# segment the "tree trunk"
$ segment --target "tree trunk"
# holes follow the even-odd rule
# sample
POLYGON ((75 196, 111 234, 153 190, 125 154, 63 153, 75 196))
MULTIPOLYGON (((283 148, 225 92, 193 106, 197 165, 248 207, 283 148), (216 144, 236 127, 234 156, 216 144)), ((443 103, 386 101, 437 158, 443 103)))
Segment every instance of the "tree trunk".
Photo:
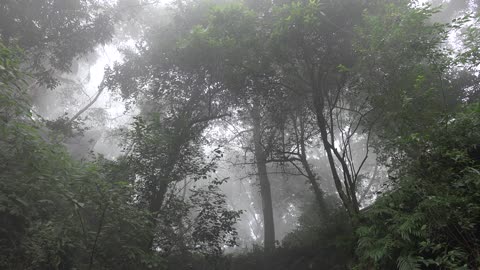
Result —
POLYGON ((320 187, 317 181, 317 177, 311 168, 309 162, 308 164, 305 142, 305 128, 304 123, 302 119, 300 119, 300 139, 299 143, 300 149, 300 158, 302 165, 304 168, 308 179, 311 185, 317 201, 318 203, 321 217, 324 218, 328 216, 328 210, 325 202, 324 193, 320 187))
POLYGON ((273 212, 272 200, 270 184, 268 176, 266 164, 267 164, 267 158, 261 140, 262 138, 261 119, 258 102, 254 102, 252 110, 253 129, 255 162, 256 162, 258 176, 260 184, 260 193, 262 198, 262 202, 264 226, 264 250, 268 253, 275 249, 275 236, 273 212))
POLYGON ((155 236, 155 232, 157 224, 157 217, 162 207, 164 199, 168 189, 169 182, 164 179, 160 179, 159 185, 158 186, 158 190, 154 193, 152 198, 148 206, 149 211, 152 215, 151 226, 146 245, 146 250, 152 250, 154 242, 155 236))
POLYGON ((160 181, 157 190, 153 195, 153 197, 149 204, 149 211, 153 214, 158 214, 162 207, 166 192, 167 192, 168 185, 168 181, 165 181, 165 179, 160 179, 160 181))
POLYGON ((318 203, 321 217, 323 218, 327 217, 328 213, 328 211, 325 200, 323 191, 320 187, 317 181, 317 177, 315 175, 312 171, 309 164, 308 164, 307 160, 302 158, 302 164, 306 171, 308 178, 309 181, 311 185, 317 201, 318 203))
POLYGON ((340 178, 338 170, 336 166, 334 155, 335 150, 333 134, 330 133, 332 142, 329 141, 329 135, 328 131, 333 132, 333 126, 329 126, 324 114, 325 108, 325 103, 324 94, 321 88, 319 87, 320 83, 314 78, 312 78, 312 82, 313 88, 315 113, 317 118, 317 122, 320 132, 322 143, 327 154, 328 160, 335 186, 341 200, 349 215, 352 225, 355 226, 359 223, 359 206, 356 198, 355 185, 354 187, 350 177, 349 178, 350 173, 346 165, 345 160, 339 160, 337 155, 337 159, 341 164, 344 171, 340 172, 344 175, 343 184, 340 178))

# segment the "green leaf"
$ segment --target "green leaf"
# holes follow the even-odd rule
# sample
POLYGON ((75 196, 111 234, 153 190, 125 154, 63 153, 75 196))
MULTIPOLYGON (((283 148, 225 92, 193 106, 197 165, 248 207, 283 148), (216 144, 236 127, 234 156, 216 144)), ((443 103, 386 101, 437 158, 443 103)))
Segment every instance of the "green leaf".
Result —
POLYGON ((397 264, 398 270, 420 270, 419 258, 410 256, 402 256, 397 259, 397 264))

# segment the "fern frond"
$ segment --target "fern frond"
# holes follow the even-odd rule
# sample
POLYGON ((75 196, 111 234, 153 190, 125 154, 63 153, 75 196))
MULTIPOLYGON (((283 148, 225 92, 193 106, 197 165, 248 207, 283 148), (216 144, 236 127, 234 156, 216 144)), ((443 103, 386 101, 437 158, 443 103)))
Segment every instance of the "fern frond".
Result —
POLYGON ((417 257, 407 256, 402 256, 397 259, 397 264, 398 270, 420 270, 420 267, 419 260, 417 257))

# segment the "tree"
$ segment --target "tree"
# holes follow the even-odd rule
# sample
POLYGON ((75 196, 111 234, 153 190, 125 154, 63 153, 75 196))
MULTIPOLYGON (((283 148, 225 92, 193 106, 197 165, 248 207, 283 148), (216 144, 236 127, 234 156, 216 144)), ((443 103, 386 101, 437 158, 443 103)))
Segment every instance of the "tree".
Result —
POLYGON ((138 47, 139 52, 125 51, 125 63, 116 65, 113 69, 108 71, 105 82, 106 87, 121 94, 122 98, 130 105, 134 104, 141 109, 141 115, 137 117, 132 130, 127 135, 128 145, 126 151, 126 157, 132 170, 131 180, 138 188, 140 202, 154 215, 154 223, 150 242, 145 245, 150 249, 156 247, 157 243, 154 236, 156 220, 163 218, 159 215, 168 198, 168 191, 176 183, 190 179, 196 180, 204 178, 208 178, 208 174, 214 170, 214 160, 206 161, 202 146, 204 139, 203 133, 211 121, 229 116, 227 109, 228 103, 224 102, 225 92, 223 85, 213 80, 208 73, 198 70, 194 72, 179 68, 171 63, 170 57, 177 49, 168 45, 178 36, 177 32, 168 33, 159 40, 157 34, 162 29, 152 28, 143 36, 144 46, 138 47))
MULTIPOLYGON (((442 119, 448 121, 450 114, 454 113, 471 94, 475 95, 475 91, 466 91, 470 86, 469 80, 464 80, 464 73, 456 67, 452 57, 454 53, 445 43, 450 30, 457 28, 465 20, 461 20, 453 24, 446 24, 430 23, 429 20, 436 11, 428 6, 412 8, 405 5, 380 5, 365 17, 365 22, 358 30, 359 36, 356 43, 356 51, 361 60, 358 66, 359 74, 364 79, 359 86, 369 97, 369 102, 375 110, 366 118, 367 123, 375 121, 374 130, 375 135, 373 140, 376 151, 383 154, 380 160, 386 163, 394 163, 403 153, 397 138, 421 134, 442 119)), ((395 173, 390 172, 391 177, 395 177, 395 173)))
MULTIPOLYGON (((363 120, 370 109, 362 98, 352 99, 355 95, 351 87, 353 80, 346 67, 353 65, 353 53, 352 44, 354 24, 360 21, 362 6, 348 2, 323 4, 314 0, 307 3, 299 2, 287 3, 271 12, 259 10, 252 10, 238 5, 216 11, 211 22, 206 26, 195 28, 193 36, 189 40, 189 48, 201 49, 207 52, 202 55, 203 59, 193 60, 207 64, 209 55, 215 53, 212 59, 218 59, 218 55, 222 55, 223 60, 216 66, 210 67, 212 74, 217 74, 220 66, 222 72, 220 78, 230 80, 228 86, 232 89, 247 89, 251 87, 259 92, 263 91, 264 85, 277 89, 277 94, 287 90, 303 96, 305 100, 312 99, 322 141, 328 157, 334 181, 341 198, 353 218, 357 217, 359 207, 356 196, 357 178, 368 155, 368 132, 358 132, 360 127, 369 131, 363 120), (359 161, 355 161, 351 152, 352 140, 362 136, 367 145, 359 161), (332 17, 341 17, 334 15, 346 11, 350 13, 348 21, 334 22, 332 17), (338 140, 341 144, 340 148, 335 147, 338 140), (355 162, 360 163, 355 169, 355 162), (258 50, 252 51, 252 46, 258 50), (337 169, 337 163, 342 169, 337 169)), ((278 99, 265 100, 281 107, 281 99, 286 96, 276 95, 283 97, 278 99)), ((253 93, 252 98, 257 98, 253 93)))
POLYGON ((325 3, 318 1, 293 2, 284 6, 277 13, 271 37, 275 60, 280 69, 280 77, 285 85, 300 92, 307 99, 312 100, 322 143, 326 153, 334 182, 340 197, 343 203, 353 220, 358 219, 359 206, 356 195, 356 190, 358 175, 368 155, 368 132, 358 132, 360 127, 365 128, 362 121, 369 109, 360 101, 362 97, 356 97, 355 101, 347 99, 352 96, 354 79, 348 71, 348 67, 353 65, 354 59, 352 47, 353 31, 355 25, 359 23, 361 17, 362 5, 356 2, 345 1, 325 3), (351 144, 354 137, 364 133, 366 144, 365 156, 361 158, 356 167, 351 151, 351 144))
MULTIPOLYGON (((315 124, 314 117, 307 105, 302 99, 296 102, 291 102, 285 106, 291 106, 290 110, 284 107, 284 113, 289 116, 282 135, 282 143, 274 150, 276 161, 290 163, 296 170, 299 174, 307 178, 315 196, 322 217, 328 217, 328 212, 325 200, 325 193, 319 185, 318 180, 325 182, 314 170, 309 161, 308 154, 308 148, 313 146, 309 143, 314 141, 318 135, 318 131, 315 124)), ((290 100, 294 98, 293 95, 290 100)))
POLYGON ((466 105, 475 101, 476 89, 470 86, 470 79, 465 80, 464 58, 458 56, 445 42, 450 31, 461 27, 468 18, 464 17, 449 24, 430 23, 430 18, 436 12, 427 6, 414 8, 403 5, 381 5, 365 18, 365 25, 361 28, 357 50, 362 60, 365 81, 362 86, 368 89, 372 104, 378 109, 374 114, 377 120, 375 146, 383 155, 381 161, 388 165, 390 178, 389 189, 365 213, 365 224, 356 230, 359 237, 357 252, 362 266, 366 269, 373 267, 382 268, 396 267, 402 269, 437 267, 450 268, 464 267, 475 268, 478 263, 475 259, 477 235, 468 228, 458 225, 476 216, 476 205, 466 203, 475 197, 476 188, 468 185, 476 176, 469 173, 471 166, 475 167, 476 161, 472 151, 475 134, 477 105, 466 105), (470 205, 468 213, 453 209, 460 202, 470 205), (458 187, 467 185, 471 193, 458 187), (468 126, 469 133, 463 129, 468 126))
MULTIPOLYGON (((262 204, 264 224, 264 246, 267 253, 275 249, 275 234, 271 191, 267 168, 268 155, 272 151, 268 145, 269 140, 263 136, 266 126, 262 120, 266 115, 262 104, 269 98, 267 93, 273 90, 265 81, 257 78, 257 74, 249 69, 260 70, 264 68, 267 73, 268 69, 263 61, 258 61, 257 57, 265 57, 252 50, 253 46, 260 45, 258 36, 253 32, 257 19, 254 13, 240 5, 228 5, 214 8, 209 20, 203 25, 193 26, 194 32, 184 39, 182 52, 189 61, 182 64, 188 68, 197 68, 204 69, 216 80, 230 90, 230 103, 246 111, 247 121, 251 123, 252 131, 253 150, 260 186, 260 192, 262 199, 262 204), (197 50, 205 50, 201 55, 197 55, 197 50)), ((268 136, 275 136, 274 131, 268 136)))
POLYGON ((75 58, 92 51, 97 44, 104 44, 112 39, 113 31, 113 25, 115 18, 113 6, 108 6, 96 0, 80 1, 81 0, 58 1, 42 0, 33 2, 24 0, 19 1, 7 0, 0 3, 0 38, 5 45, 17 45, 25 50, 26 70, 34 76, 37 84, 44 85, 50 88, 56 87, 59 83, 53 76, 54 71, 66 72, 70 71, 71 65, 75 58))

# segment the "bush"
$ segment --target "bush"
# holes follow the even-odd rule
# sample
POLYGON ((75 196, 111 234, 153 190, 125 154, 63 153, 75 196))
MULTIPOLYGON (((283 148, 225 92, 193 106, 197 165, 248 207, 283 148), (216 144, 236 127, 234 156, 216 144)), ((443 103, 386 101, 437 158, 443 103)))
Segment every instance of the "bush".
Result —
POLYGON ((150 218, 146 211, 141 210, 132 203, 131 188, 114 171, 119 169, 119 165, 100 159, 91 163, 81 163, 72 159, 62 145, 49 142, 45 135, 46 128, 32 118, 26 96, 23 91, 23 75, 18 70, 17 54, 0 44, 0 221, 0 269, 93 269, 97 268, 110 269, 139 269, 161 264, 143 249, 144 233, 149 227, 150 218))
POLYGON ((480 163, 479 155, 480 128, 480 103, 469 106, 445 123, 439 123, 435 128, 424 134, 418 134, 402 140, 406 155, 401 170, 403 174, 395 182, 392 190, 383 195, 364 215, 364 224, 356 231, 359 238, 357 250, 360 268, 368 268, 373 266, 377 269, 413 269, 477 269, 480 264, 479 254, 480 250, 480 163))

